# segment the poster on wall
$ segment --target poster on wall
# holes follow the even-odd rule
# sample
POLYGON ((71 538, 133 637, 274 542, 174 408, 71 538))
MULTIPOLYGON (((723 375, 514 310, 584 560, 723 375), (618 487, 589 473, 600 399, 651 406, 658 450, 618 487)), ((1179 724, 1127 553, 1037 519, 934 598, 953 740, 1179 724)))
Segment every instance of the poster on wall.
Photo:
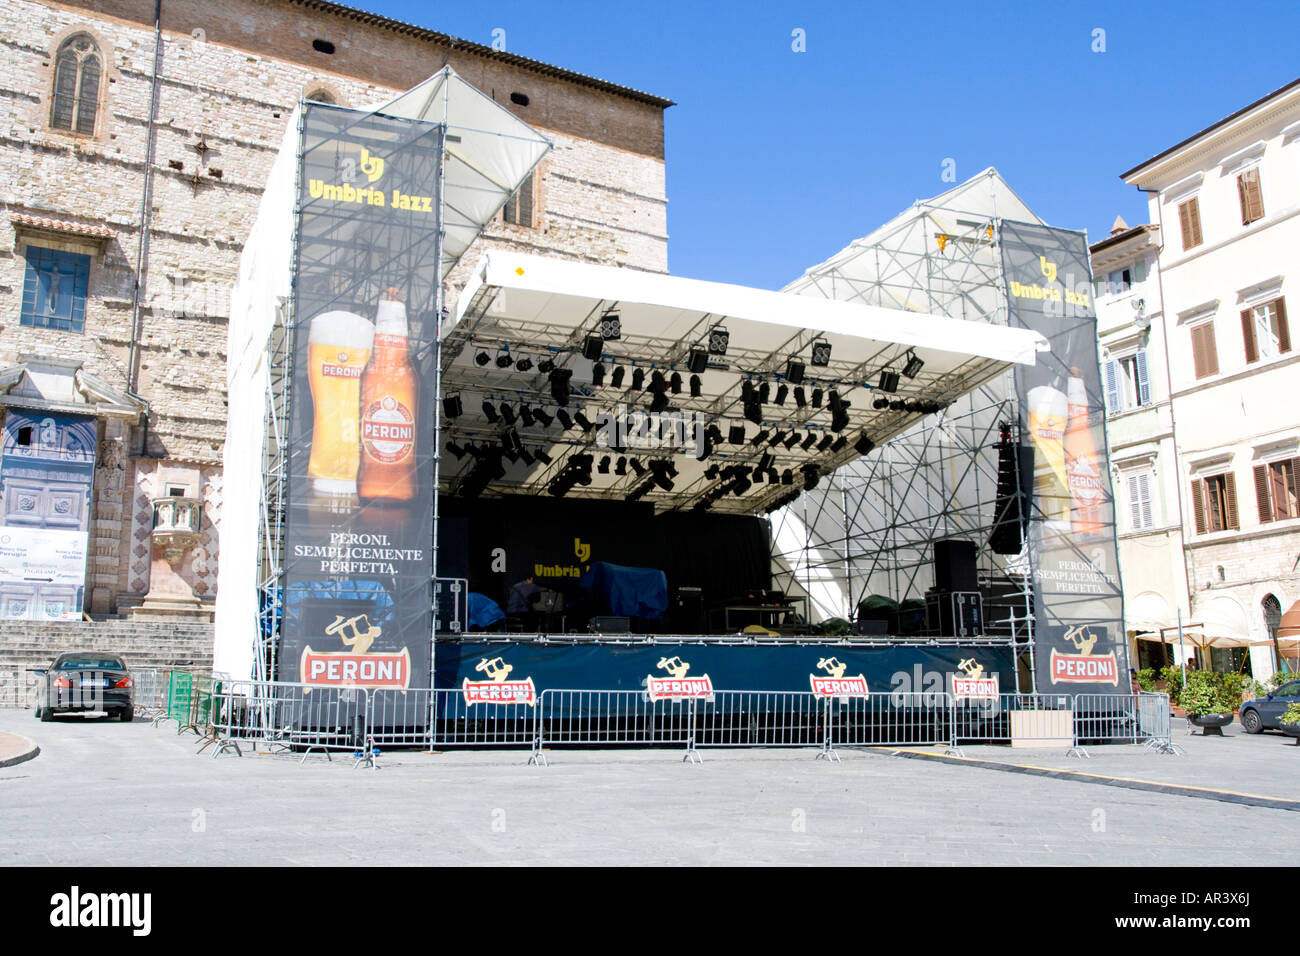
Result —
POLYGON ((1031 368, 1018 367, 1015 375, 1021 430, 1033 452, 1033 478, 1028 545, 1033 576, 1036 687, 1040 692, 1127 693, 1129 688, 1114 514, 1114 503, 1105 433, 1105 418, 1088 250, 1085 234, 1033 224, 1003 221, 1001 236, 1011 326, 1037 330, 1047 338, 1051 349, 1031 368))
POLYGON ((9 619, 80 621, 82 614, 88 534, 82 531, 7 526, 0 529, 0 617, 9 619))
POLYGON ((322 686, 402 689, 429 686, 432 618, 432 400, 436 296, 438 280, 436 194, 444 128, 434 124, 309 104, 303 113, 292 337, 292 369, 282 635, 277 662, 277 679, 322 686))

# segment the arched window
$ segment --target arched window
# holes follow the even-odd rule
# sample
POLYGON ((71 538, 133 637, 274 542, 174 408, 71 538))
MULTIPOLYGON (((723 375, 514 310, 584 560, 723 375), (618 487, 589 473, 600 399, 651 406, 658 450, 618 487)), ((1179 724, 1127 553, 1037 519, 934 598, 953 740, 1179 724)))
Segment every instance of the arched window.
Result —
POLYGON ((1268 639, 1272 642, 1274 651, 1274 669, 1279 666, 1279 650, 1277 641, 1278 631, 1281 625, 1282 611, 1279 599, 1272 594, 1268 594, 1261 600, 1261 607, 1268 639))
POLYGON ((51 121, 53 127, 93 136, 98 108, 103 65, 100 52, 88 34, 80 33, 67 38, 59 48, 56 59, 51 121))
POLYGON ((327 90, 319 89, 307 94, 305 100, 330 105, 337 105, 334 97, 327 90))

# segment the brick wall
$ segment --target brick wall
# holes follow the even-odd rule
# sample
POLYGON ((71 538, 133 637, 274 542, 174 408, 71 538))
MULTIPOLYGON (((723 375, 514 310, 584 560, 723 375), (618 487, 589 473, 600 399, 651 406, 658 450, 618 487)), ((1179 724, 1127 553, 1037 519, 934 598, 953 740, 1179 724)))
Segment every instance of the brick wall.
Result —
MULTIPOLYGON (((147 429, 107 422, 96 481, 88 591, 91 613, 114 613, 147 590, 149 498, 160 474, 189 470, 204 501, 206 540, 181 571, 202 599, 214 596, 225 414, 224 377, 230 288, 262 189, 294 103, 302 93, 325 87, 345 106, 376 104, 429 76, 446 61, 501 103, 517 90, 529 96, 528 107, 509 107, 554 140, 556 146, 541 168, 537 229, 494 223, 452 277, 452 302, 468 269, 486 247, 496 246, 662 272, 667 270, 662 106, 342 16, 289 2, 166 0, 146 278, 140 317, 137 391, 151 406, 147 429), (333 57, 311 50, 317 36, 336 43, 333 57)), ((153 0, 110 0, 62 4, 9 0, 0 11, 0 365, 16 364, 23 352, 76 359, 115 388, 127 387, 133 295, 154 53, 153 0), (116 236, 101 248, 67 236, 68 248, 93 253, 84 335, 19 327, 27 239, 10 229, 9 218, 17 212, 109 226, 116 236), (106 60, 97 132, 89 138, 52 130, 48 123, 54 54, 62 40, 83 29, 95 40, 106 60)))

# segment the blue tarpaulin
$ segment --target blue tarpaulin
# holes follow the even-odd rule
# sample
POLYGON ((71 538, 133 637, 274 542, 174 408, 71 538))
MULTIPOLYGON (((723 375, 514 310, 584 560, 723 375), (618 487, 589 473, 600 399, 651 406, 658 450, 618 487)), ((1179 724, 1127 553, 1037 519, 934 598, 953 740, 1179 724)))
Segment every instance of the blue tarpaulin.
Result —
POLYGON ((653 619, 661 617, 668 607, 667 581, 664 572, 658 569, 627 567, 605 562, 594 562, 579 580, 580 587, 592 590, 604 599, 613 615, 653 619))
POLYGON ((475 592, 468 592, 468 627, 473 628, 486 628, 504 619, 506 615, 495 601, 482 594, 475 592))

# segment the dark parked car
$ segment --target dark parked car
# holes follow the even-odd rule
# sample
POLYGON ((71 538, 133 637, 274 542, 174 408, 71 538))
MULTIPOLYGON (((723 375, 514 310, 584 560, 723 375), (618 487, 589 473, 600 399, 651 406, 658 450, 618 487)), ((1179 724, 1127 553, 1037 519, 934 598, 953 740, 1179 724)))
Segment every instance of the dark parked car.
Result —
POLYGON ((1253 734, 1259 733, 1265 729, 1277 729, 1282 715, 1290 704, 1300 702, 1300 680, 1293 680, 1285 683, 1266 697, 1244 701, 1239 710, 1239 720, 1246 732, 1253 734))
POLYGON ((132 680, 121 658, 92 652, 74 652, 60 655, 47 671, 40 672, 36 699, 36 718, 47 722, 59 713, 102 711, 123 721, 132 720, 134 710, 132 680))

